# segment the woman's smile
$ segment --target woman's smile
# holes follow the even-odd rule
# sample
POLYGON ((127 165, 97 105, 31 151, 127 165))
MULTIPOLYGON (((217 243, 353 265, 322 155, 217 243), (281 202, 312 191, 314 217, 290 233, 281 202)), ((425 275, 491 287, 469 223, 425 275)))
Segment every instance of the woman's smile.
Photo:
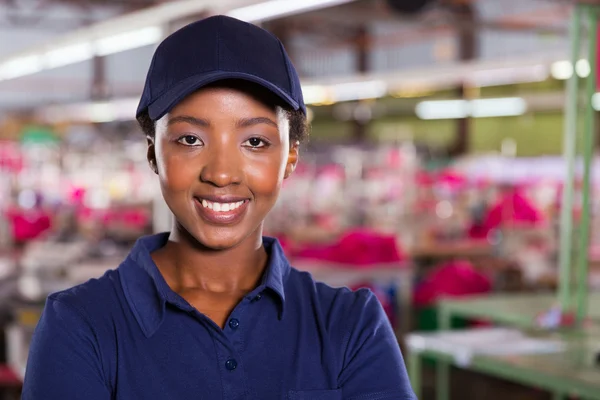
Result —
POLYGON ((194 204, 200 217, 206 222, 217 225, 233 225, 242 220, 249 206, 250 200, 248 199, 243 199, 234 201, 227 199, 217 200, 213 199, 209 200, 205 198, 194 197, 194 204))

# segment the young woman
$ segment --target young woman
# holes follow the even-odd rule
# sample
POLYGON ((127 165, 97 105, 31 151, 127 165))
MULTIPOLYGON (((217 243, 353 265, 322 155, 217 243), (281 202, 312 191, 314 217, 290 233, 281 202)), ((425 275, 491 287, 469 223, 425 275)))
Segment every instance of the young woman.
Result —
POLYGON ((24 400, 195 399, 225 399, 274 400, 289 399, 355 400, 414 399, 397 341, 378 300, 369 290, 332 289, 290 266, 276 240, 262 236, 263 221, 275 203, 284 179, 291 175, 298 161, 299 143, 307 136, 307 122, 298 76, 279 40, 263 29, 231 18, 216 16, 188 25, 167 38, 155 52, 137 114, 148 141, 148 163, 159 179, 163 197, 175 217, 171 232, 139 239, 124 263, 100 278, 50 296, 32 341, 23 394, 24 400))

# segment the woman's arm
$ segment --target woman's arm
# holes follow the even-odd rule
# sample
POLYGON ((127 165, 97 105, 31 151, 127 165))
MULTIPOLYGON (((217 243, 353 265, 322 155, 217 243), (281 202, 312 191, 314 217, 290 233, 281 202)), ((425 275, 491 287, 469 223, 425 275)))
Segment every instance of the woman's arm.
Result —
POLYGON ((47 301, 45 309, 35 331, 30 348, 24 383, 22 400, 111 400, 111 391, 104 376, 97 338, 91 325, 81 312, 74 307, 50 296, 47 301))
POLYGON ((339 384, 343 391, 344 400, 364 399, 375 400, 412 400, 416 399, 410 384, 401 352, 397 340, 387 317, 379 301, 371 291, 363 289, 357 292, 355 304, 351 308, 351 314, 347 319, 353 323, 349 328, 346 341, 346 352, 344 358, 344 366, 339 378, 339 384))

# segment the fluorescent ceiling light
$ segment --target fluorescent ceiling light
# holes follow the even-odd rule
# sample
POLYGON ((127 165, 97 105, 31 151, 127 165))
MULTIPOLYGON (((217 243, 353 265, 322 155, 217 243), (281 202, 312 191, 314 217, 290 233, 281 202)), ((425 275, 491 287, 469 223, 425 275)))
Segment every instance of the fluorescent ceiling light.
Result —
POLYGON ((103 56, 154 44, 160 41, 162 37, 162 30, 158 27, 147 27, 145 28, 119 34, 100 39, 95 42, 95 53, 99 56, 103 56))
POLYGON ((306 104, 332 104, 337 102, 361 100, 364 99, 371 99, 383 97, 388 93, 388 87, 385 81, 379 80, 361 81, 335 84, 333 85, 307 85, 302 87, 303 96, 306 104))
POLYGON ((302 92, 305 104, 322 104, 331 102, 330 96, 327 90, 324 86, 316 85, 306 85, 302 87, 302 92))
POLYGON ((437 101, 424 101, 417 104, 415 111, 418 117, 425 120, 438 119, 453 119, 466 118, 469 114, 469 103, 465 100, 441 100, 437 101))
MULTIPOLYGON (((146 27, 103 37, 101 32, 110 32, 110 30, 98 28, 101 24, 90 28, 77 36, 72 36, 67 44, 40 49, 35 53, 25 56, 20 56, 0 63, 0 80, 6 80, 37 73, 45 69, 51 69, 91 59, 95 56, 104 56, 158 43, 163 37, 163 30, 155 22, 146 27)), ((227 14, 250 22, 254 22, 337 5, 351 2, 356 0, 306 0, 302 1, 290 0, 272 0, 245 7, 238 8, 231 11, 227 14)), ((156 8, 155 13, 160 12, 164 7, 156 8)), ((187 5, 191 6, 193 2, 188 0, 187 5)), ((200 6, 195 4, 194 9, 200 6)))
POLYGON ((573 66, 570 61, 564 60, 552 63, 551 70, 552 77, 558 80, 566 80, 570 78, 573 74, 573 66))
POLYGON ((591 68, 589 63, 588 60, 584 59, 579 59, 581 60, 578 60, 575 66, 575 70, 578 76, 582 78, 585 78, 589 76, 591 71, 591 68))
POLYGON ((591 72, 589 61, 586 59, 581 59, 576 62, 574 69, 571 62, 567 60, 558 61, 552 64, 551 68, 551 72, 553 77, 558 80, 566 80, 572 77, 574 72, 580 77, 584 78, 588 77, 591 72))
POLYGON ((528 66, 488 69, 469 72, 465 80, 475 86, 482 87, 496 86, 510 84, 528 82, 538 82, 546 80, 550 75, 548 66, 541 64, 528 66))
POLYGON ((107 101, 99 102, 89 102, 50 106, 40 109, 35 116, 40 120, 49 123, 74 122, 85 122, 100 123, 118 121, 125 121, 134 119, 135 113, 139 99, 137 98, 124 98, 107 101))
POLYGON ((527 104, 523 98, 506 98, 467 100, 450 100, 424 101, 417 104, 415 111, 418 117, 425 120, 444 119, 457 119, 469 117, 481 118, 486 117, 493 117, 516 116, 524 114, 527 109, 527 104))
POLYGON ((89 41, 61 46, 36 54, 10 59, 0 64, 0 80, 6 80, 37 73, 45 69, 51 69, 76 63, 91 59, 95 56, 103 56, 158 43, 162 37, 162 30, 158 27, 149 27, 127 32, 98 39, 93 44, 89 41))
POLYGON ((43 66, 41 57, 37 55, 29 55, 10 59, 0 64, 0 80, 7 80, 36 73, 42 70, 43 66))
POLYGON ((596 111, 600 111, 600 93, 595 93, 592 97, 591 102, 592 100, 592 106, 596 111))
POLYGON ((351 0, 272 0, 232 10, 226 15, 249 22, 257 22, 290 15, 303 12, 307 12, 316 9, 338 5, 350 2, 351 0))
POLYGON ((45 68, 50 69, 80 62, 93 58, 93 49, 90 42, 68 46, 49 51, 45 54, 43 63, 45 68))
POLYGON ((470 115, 475 118, 480 117, 490 117, 513 116, 523 115, 527 109, 527 105, 524 99, 516 97, 510 98, 482 99, 472 100, 470 103, 470 115))
POLYGON ((378 81, 368 81, 337 84, 330 87, 331 93, 334 101, 346 101, 377 98, 385 96, 387 93, 387 85, 385 82, 377 80, 378 81))

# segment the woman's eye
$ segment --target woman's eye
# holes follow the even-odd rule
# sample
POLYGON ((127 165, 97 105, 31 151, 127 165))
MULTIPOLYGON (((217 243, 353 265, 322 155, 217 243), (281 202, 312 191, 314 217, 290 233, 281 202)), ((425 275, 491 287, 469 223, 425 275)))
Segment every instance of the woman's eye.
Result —
POLYGON ((261 148, 266 146, 267 144, 265 140, 258 138, 250 138, 244 143, 247 147, 254 148, 261 148))
POLYGON ((184 145, 189 146, 197 146, 202 144, 202 143, 196 136, 190 135, 185 135, 178 139, 178 142, 184 145))

